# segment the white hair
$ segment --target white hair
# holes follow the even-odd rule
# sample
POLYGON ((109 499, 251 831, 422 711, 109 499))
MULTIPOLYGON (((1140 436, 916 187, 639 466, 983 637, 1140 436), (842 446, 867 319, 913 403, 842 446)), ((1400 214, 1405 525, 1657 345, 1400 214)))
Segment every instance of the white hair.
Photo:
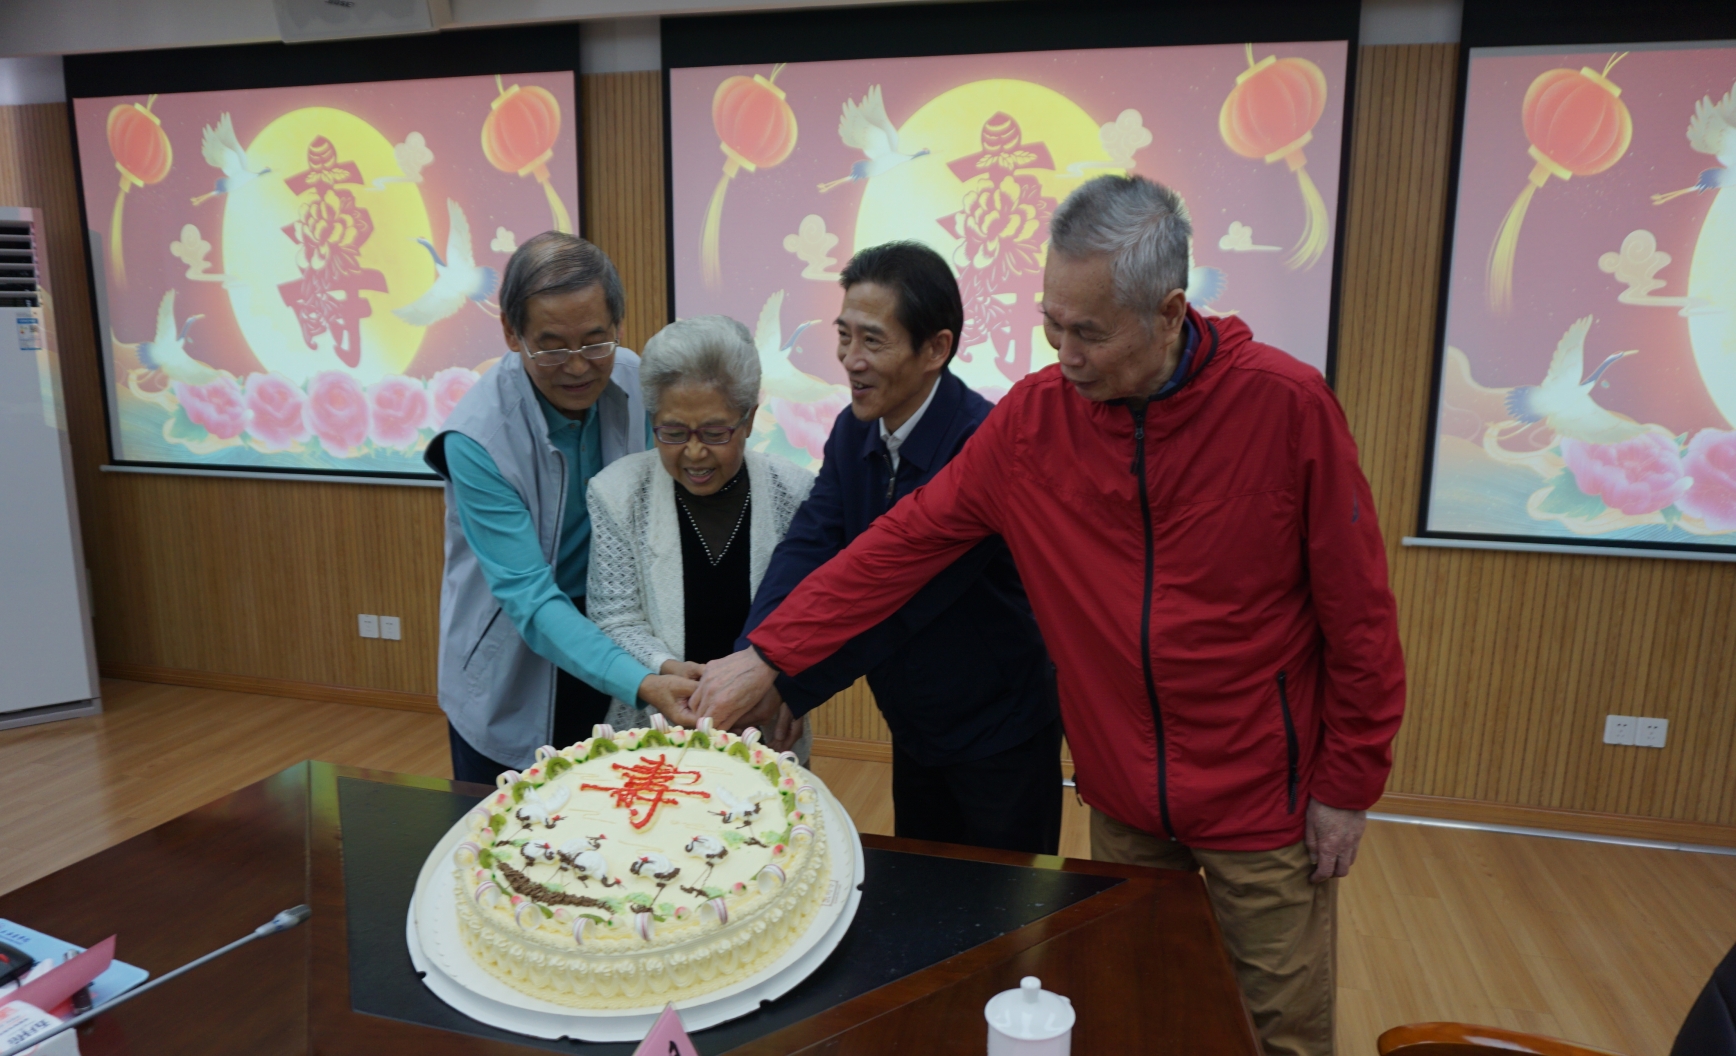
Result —
POLYGON ((1056 210, 1050 222, 1051 249, 1070 257, 1111 256, 1115 302, 1141 316, 1149 326, 1169 292, 1187 287, 1192 226, 1185 205, 1178 194, 1162 184, 1137 176, 1109 176, 1094 178, 1074 190, 1056 210))
POLYGON ((643 400, 649 413, 656 415, 663 395, 668 389, 681 385, 705 385, 719 392, 734 411, 744 415, 758 403, 762 374, 757 350, 747 328, 740 322, 723 315, 707 315, 679 320, 666 326, 648 341, 641 356, 640 381, 643 400))

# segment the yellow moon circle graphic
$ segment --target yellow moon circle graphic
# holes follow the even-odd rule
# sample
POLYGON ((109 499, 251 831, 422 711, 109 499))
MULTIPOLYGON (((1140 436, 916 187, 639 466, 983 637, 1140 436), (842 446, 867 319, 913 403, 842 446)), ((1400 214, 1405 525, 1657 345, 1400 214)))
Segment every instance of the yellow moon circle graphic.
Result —
POLYGON ((376 189, 373 182, 381 177, 403 176, 389 140, 361 118, 334 108, 310 107, 289 112, 270 122, 246 148, 250 164, 271 171, 226 195, 222 231, 222 261, 231 304, 245 339, 265 370, 279 372, 301 385, 321 370, 343 370, 366 385, 386 375, 403 373, 415 356, 426 330, 393 316, 392 310, 416 300, 435 280, 433 261, 415 238, 431 238, 430 221, 418 186, 398 181, 376 189), (348 367, 333 350, 333 335, 321 331, 309 349, 295 314, 280 292, 280 284, 298 281, 297 244, 283 230, 299 216, 300 199, 283 181, 308 170, 308 144, 322 135, 334 145, 338 162, 353 162, 362 174, 363 184, 342 186, 355 195, 356 206, 368 212, 374 230, 360 249, 361 265, 384 274, 388 290, 359 294, 372 308, 360 324, 360 355, 357 367, 348 367))
POLYGON ((1688 315, 1690 339, 1698 368, 1709 394, 1727 424, 1736 425, 1736 198, 1720 190, 1705 218, 1691 262, 1688 296, 1706 301, 1715 309, 1688 315))
MULTIPOLYGON (((961 85, 933 98, 917 110, 898 131, 900 149, 907 154, 925 148, 932 152, 870 179, 859 208, 854 239, 857 251, 893 240, 914 240, 930 246, 958 268, 955 252, 960 243, 936 221, 960 212, 968 185, 954 174, 947 163, 982 151, 981 128, 997 111, 1006 113, 1019 123, 1023 143, 1045 143, 1053 159, 1055 170, 1024 169, 1018 174, 1036 177, 1046 197, 1060 201, 1088 177, 1125 171, 1112 166, 1099 138, 1099 125, 1079 105, 1053 89, 1019 79, 987 79, 961 85), (1086 162, 1098 164, 1079 175, 1068 174, 1068 166, 1086 162)), ((1007 389, 1009 382, 995 366, 991 354, 977 354, 968 362, 955 358, 951 369, 972 387, 1007 389)), ((1032 371, 1056 362, 1056 355, 1043 336, 1035 305, 1013 304, 1013 310, 1031 321, 1032 371)))

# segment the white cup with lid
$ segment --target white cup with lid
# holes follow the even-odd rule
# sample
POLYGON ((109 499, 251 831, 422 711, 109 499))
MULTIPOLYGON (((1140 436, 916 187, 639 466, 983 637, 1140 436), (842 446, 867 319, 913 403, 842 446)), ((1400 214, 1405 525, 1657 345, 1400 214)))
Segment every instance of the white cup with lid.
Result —
POLYGON ((988 1056, 1069 1056, 1072 1029, 1076 1016, 1068 998, 1042 989, 1039 977, 1027 976, 1022 979, 1018 989, 1005 991, 990 999, 985 1006, 985 1017, 988 1023, 988 1056))

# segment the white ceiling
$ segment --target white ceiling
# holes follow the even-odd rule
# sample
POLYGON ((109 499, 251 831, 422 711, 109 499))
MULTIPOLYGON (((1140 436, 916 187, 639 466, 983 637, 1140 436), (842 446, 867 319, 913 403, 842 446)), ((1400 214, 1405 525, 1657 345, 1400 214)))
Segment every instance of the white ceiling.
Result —
MULTIPOLYGON (((280 39, 272 0, 0 0, 0 105, 62 101, 64 96, 59 55, 272 41, 280 39)), ((657 17, 665 15, 915 2, 911 0, 540 0, 451 0, 455 27, 468 27, 582 20, 580 70, 597 73, 661 68, 657 17)), ((1462 0, 1364 0, 1360 44, 1439 43, 1457 40, 1462 0)))
MULTIPOLYGON (((0 0, 0 56, 54 55, 277 41, 280 37, 272 0, 0 0)), ((663 15, 846 6, 842 0, 550 0, 451 0, 454 27, 461 28, 560 21, 658 17, 663 15)), ((850 7, 911 0, 850 0, 850 7)))

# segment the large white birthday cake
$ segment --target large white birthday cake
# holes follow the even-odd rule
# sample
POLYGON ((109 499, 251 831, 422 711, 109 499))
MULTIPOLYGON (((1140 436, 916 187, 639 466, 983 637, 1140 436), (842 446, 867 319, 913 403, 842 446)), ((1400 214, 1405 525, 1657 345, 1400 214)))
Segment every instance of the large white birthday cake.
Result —
POLYGON ((791 753, 775 753, 748 735, 665 726, 658 717, 656 728, 617 732, 599 726, 596 736, 563 749, 541 748, 532 767, 499 775, 497 790, 471 810, 468 837, 453 855, 459 932, 472 957, 487 971, 525 994, 576 1008, 618 1009, 692 998, 750 977, 777 959, 813 923, 826 890, 829 870, 819 793, 791 753))

